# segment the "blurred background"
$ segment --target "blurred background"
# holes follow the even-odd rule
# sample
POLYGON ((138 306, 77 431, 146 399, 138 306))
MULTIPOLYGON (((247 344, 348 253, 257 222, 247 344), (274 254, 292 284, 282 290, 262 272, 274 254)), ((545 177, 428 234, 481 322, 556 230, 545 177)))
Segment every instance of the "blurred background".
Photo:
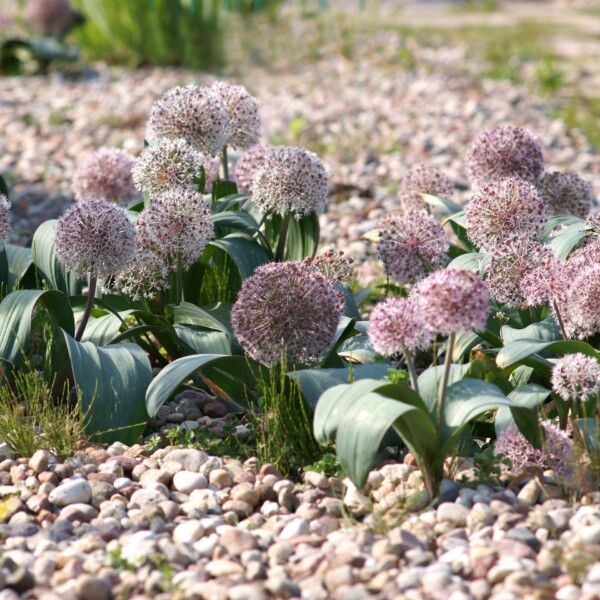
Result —
POLYGON ((0 169, 11 186, 24 242, 32 226, 71 203, 70 179, 78 158, 103 145, 122 147, 136 155, 142 150, 145 124, 150 105, 171 86, 190 83, 209 83, 217 78, 243 83, 260 101, 265 130, 264 142, 303 146, 320 154, 329 168, 335 201, 322 223, 327 241, 359 256, 366 251, 360 235, 392 204, 396 188, 407 168, 426 161, 446 170, 456 183, 459 193, 468 193, 461 162, 467 145, 479 130, 506 122, 529 127, 543 144, 550 168, 577 170, 600 191, 600 60, 600 0, 273 0, 0 0, 0 169), (335 233, 341 224, 345 236, 335 233))

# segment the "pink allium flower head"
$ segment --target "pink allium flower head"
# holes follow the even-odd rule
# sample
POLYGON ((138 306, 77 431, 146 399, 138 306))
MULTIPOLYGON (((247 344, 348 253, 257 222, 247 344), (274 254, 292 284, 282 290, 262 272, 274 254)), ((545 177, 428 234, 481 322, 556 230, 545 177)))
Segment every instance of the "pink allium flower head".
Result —
POLYGON ((545 443, 541 449, 534 449, 521 433, 514 422, 499 436, 494 445, 494 453, 502 454, 511 460, 512 464, 510 471, 516 474, 524 473, 527 467, 536 467, 544 470, 549 469, 553 470, 561 482, 569 482, 576 459, 573 443, 566 433, 549 421, 542 421, 541 425, 545 434, 545 443))
POLYGON ((587 216, 585 224, 590 233, 594 240, 600 239, 600 212, 596 212, 587 216))
POLYGON ((433 337, 426 324, 421 317, 419 308, 414 299, 404 298, 391 298, 376 305, 371 315, 368 328, 368 337, 374 349, 379 353, 385 356, 390 356, 420 349, 427 349, 431 344, 433 337))
POLYGON ((183 138, 198 150, 209 155, 214 155, 226 145, 231 133, 231 125, 227 111, 223 105, 208 88, 204 88, 192 85, 184 87, 175 87, 166 92, 152 107, 147 125, 146 136, 148 140, 158 140, 162 138, 173 139, 183 138))
POLYGON ((551 255, 548 247, 542 245, 542 250, 533 254, 533 266, 525 272, 519 286, 524 299, 524 306, 528 307, 539 306, 549 302, 552 308, 554 303, 561 304, 564 300, 566 292, 568 288, 566 262, 562 261, 551 255))
POLYGON ((530 304, 529 300, 538 300, 543 283, 543 277, 554 258, 552 251, 538 242, 525 238, 515 237, 502 242, 493 249, 484 267, 484 276, 491 298, 512 308, 536 305, 538 301, 530 304))
POLYGON ((32 30, 42 34, 60 37, 67 33, 73 24, 75 15, 72 10, 68 0, 28 0, 22 15, 32 30))
POLYGON ((446 234, 434 218, 422 210, 411 210, 401 215, 389 215, 380 221, 380 241, 377 248, 378 258, 382 261, 389 276, 402 283, 414 283, 424 278, 430 272, 425 262, 435 269, 442 267, 446 261, 446 256, 450 243, 446 234))
POLYGON ((567 334, 578 339, 584 339, 600 332, 600 264, 596 263, 581 269, 572 281, 566 295, 565 301, 561 307, 561 313, 567 334))
POLYGON ((417 165, 409 170, 403 179, 399 187, 397 195, 401 203, 403 210, 422 209, 427 210, 428 206, 421 194, 428 194, 448 199, 452 197, 454 193, 454 185, 450 178, 437 168, 426 165, 417 165))
POLYGON ((331 281, 339 283, 343 285, 347 285, 352 277, 353 273, 353 259, 346 257, 342 251, 336 252, 333 250, 329 250, 313 258, 306 258, 303 262, 310 270, 319 272, 331 281))
POLYGON ((183 270, 187 269, 199 258, 209 241, 213 236, 213 226, 210 205, 201 194, 190 189, 178 188, 172 188, 157 197, 144 212, 144 222, 147 234, 155 247, 158 254, 173 261, 176 265, 179 256, 183 270))
POLYGON ((336 331, 343 308, 343 298, 328 279, 319 273, 312 271, 302 262, 269 263, 257 268, 254 274, 244 281, 231 315, 234 332, 240 343, 251 358, 266 365, 276 364, 285 352, 287 359, 293 363, 306 363, 319 358, 329 349, 335 338, 336 331))
POLYGON ((465 206, 465 211, 467 222, 467 236, 481 249, 486 250, 514 236, 533 237, 541 232, 549 215, 548 206, 532 184, 515 178, 508 178, 494 181, 489 184, 482 185, 480 189, 465 206))
POLYGON ((234 85, 223 82, 215 82, 210 89, 224 106, 228 114, 231 125, 231 132, 228 143, 233 149, 244 149, 256 144, 260 136, 262 127, 257 100, 241 85, 234 85))
POLYGON ((56 225, 55 245, 57 257, 69 270, 78 276, 82 276, 88 273, 101 279, 119 274, 134 257, 136 250, 136 231, 125 210, 105 199, 90 198, 82 200, 71 207, 58 221, 56 225))
POLYGON ((476 137, 468 149, 465 159, 465 166, 469 179, 474 183, 481 185, 496 179, 510 177, 516 177, 529 181, 536 181, 541 175, 544 168, 544 160, 541 146, 528 129, 514 126, 502 125, 480 132, 476 137))
POLYGON ((553 391, 566 401, 571 400, 585 400, 588 396, 592 396, 600 392, 600 363, 593 357, 585 355, 581 353, 573 353, 565 356, 558 360, 552 371, 552 375, 551 382, 553 391))
POLYGON ((256 171, 252 184, 253 201, 262 212, 276 213, 284 215, 291 211, 297 219, 313 212, 324 211, 328 198, 328 180, 325 168, 320 159, 313 153, 306 150, 294 147, 279 147, 273 149, 265 158, 261 167, 256 171))
POLYGON ((594 199, 594 195, 591 185, 574 172, 551 172, 543 175, 537 185, 541 195, 546 201, 552 214, 569 215, 574 215, 584 219, 591 209, 594 199))
POLYGON ((133 180, 137 189, 148 193, 151 198, 155 198, 162 193, 174 187, 180 187, 197 191, 202 168, 205 170, 206 191, 210 190, 219 173, 219 163, 218 159, 204 155, 182 139, 170 140, 164 139, 156 146, 149 146, 145 148, 132 170, 133 180))
POLYGON ((419 305, 422 318, 432 332, 445 335, 455 332, 464 332, 477 331, 484 328, 489 310, 489 293, 487 287, 473 271, 457 269, 445 269, 432 273, 413 288, 410 297, 415 298, 419 305))
POLYGON ((119 149, 106 147, 93 152, 84 157, 77 165, 72 183, 72 187, 76 200, 92 197, 102 197, 112 201, 126 203, 136 196, 132 175, 132 168, 136 160, 125 151, 119 149))
POLYGON ((261 145, 255 145, 245 152, 240 158, 236 164, 233 173, 233 177, 237 184, 239 193, 252 193, 252 184, 254 176, 263 163, 266 157, 273 148, 269 146, 261 145))
POLYGON ((7 242, 11 232, 10 215, 11 204, 6 197, 0 192, 0 252, 3 248, 5 243, 7 242))

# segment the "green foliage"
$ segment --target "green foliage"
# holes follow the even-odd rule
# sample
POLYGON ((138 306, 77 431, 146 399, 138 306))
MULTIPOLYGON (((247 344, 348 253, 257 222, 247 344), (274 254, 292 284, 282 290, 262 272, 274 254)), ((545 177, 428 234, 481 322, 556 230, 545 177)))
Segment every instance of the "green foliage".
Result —
POLYGON ((304 467, 304 471, 315 471, 323 474, 329 477, 339 477, 343 475, 343 472, 341 466, 335 453, 331 452, 324 452, 320 459, 311 464, 309 464, 304 467))

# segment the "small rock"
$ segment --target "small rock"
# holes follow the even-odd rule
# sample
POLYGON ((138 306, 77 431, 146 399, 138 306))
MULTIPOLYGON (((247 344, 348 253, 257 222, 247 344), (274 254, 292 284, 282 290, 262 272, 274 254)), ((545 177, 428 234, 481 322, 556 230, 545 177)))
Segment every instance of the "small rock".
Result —
POLYGON ((182 470, 173 475, 172 485, 175 490, 184 493, 189 494, 196 489, 203 489, 207 487, 208 482, 205 476, 193 471, 182 470))
POLYGON ((60 485, 53 490, 49 495, 49 501, 58 506, 66 506, 70 504, 81 503, 90 503, 92 496, 92 489, 90 485, 85 479, 78 478, 76 479, 66 479, 62 481, 60 485))
POLYGON ((310 528, 309 524, 306 520, 299 518, 295 518, 289 522, 280 533, 279 538, 281 540, 288 540, 296 537, 308 535, 310 532, 310 528))
POLYGON ((110 600, 112 597, 111 586, 109 582, 102 578, 89 575, 81 575, 77 580, 75 586, 75 593, 78 599, 83 600, 110 600))

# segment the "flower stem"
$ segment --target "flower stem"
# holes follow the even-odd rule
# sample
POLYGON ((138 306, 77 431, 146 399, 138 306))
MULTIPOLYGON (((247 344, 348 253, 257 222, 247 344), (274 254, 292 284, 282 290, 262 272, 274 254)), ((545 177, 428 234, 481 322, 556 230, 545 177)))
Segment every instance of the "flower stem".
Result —
POLYGON ((275 262, 279 262, 283 261, 285 251, 290 219, 291 217, 289 211, 287 214, 283 215, 282 220, 277 246, 275 254, 275 262))
POLYGON ((97 278, 95 275, 89 274, 88 296, 86 306, 81 320, 74 339, 79 342, 82 337, 89 319, 90 314, 94 304, 95 292, 96 290, 97 278))
POLYGON ((176 282, 176 304, 181 305, 183 298, 182 268, 181 259, 181 253, 182 252, 178 251, 177 256, 176 282))
POLYGON ((418 381, 417 375, 414 363, 411 354, 407 351, 404 353, 411 386, 416 393, 419 394, 418 381))
POLYGON ((224 145, 222 151, 221 161, 223 174, 223 178, 226 180, 230 179, 229 178, 228 160, 227 145, 224 145))
POLYGON ((456 333, 452 332, 449 336, 447 344, 443 376, 441 381, 439 390, 438 415, 438 422, 440 429, 441 427, 442 417, 450 373, 450 371, 452 364, 452 357, 454 345, 455 343, 456 333))
POLYGON ((553 301, 553 305, 559 326, 564 340, 568 340, 564 326, 564 322, 563 321, 556 301, 553 301))

